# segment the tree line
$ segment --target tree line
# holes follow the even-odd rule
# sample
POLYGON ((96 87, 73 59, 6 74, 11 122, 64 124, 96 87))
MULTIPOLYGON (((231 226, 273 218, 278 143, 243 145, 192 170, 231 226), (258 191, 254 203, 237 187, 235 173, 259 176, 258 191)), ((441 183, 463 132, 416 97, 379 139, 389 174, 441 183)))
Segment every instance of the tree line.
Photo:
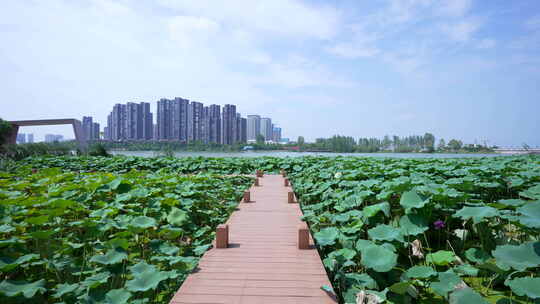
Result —
POLYGON ((490 152, 493 150, 486 146, 469 144, 465 145, 459 140, 453 139, 446 143, 444 139, 440 139, 436 146, 436 140, 434 135, 430 133, 426 133, 422 136, 418 135, 407 136, 403 137, 386 135, 382 138, 358 138, 358 140, 350 136, 336 135, 330 138, 317 138, 314 143, 306 143, 303 135, 298 138, 297 143, 302 151, 322 151, 347 153, 358 152, 362 153, 385 152, 407 153, 416 152, 424 152, 428 153, 437 152, 490 152))

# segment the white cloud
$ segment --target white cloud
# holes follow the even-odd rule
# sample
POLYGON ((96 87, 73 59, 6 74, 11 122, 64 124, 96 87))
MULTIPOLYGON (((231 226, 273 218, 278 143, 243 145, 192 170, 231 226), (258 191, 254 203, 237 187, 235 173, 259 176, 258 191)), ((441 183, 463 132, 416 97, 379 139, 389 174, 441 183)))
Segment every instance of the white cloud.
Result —
POLYGON ((186 16, 176 16, 169 19, 168 24, 168 28, 172 39, 180 43, 184 48, 192 48, 196 46, 195 43, 205 43, 219 32, 220 28, 218 23, 210 19, 202 17, 186 16))
POLYGON ((438 9, 440 13, 448 16, 457 17, 461 17, 465 15, 469 12, 470 9, 472 4, 472 0, 443 0, 441 5, 440 5, 438 9))
POLYGON ((490 49, 495 47, 496 46, 496 42, 494 39, 486 38, 485 39, 481 39, 477 44, 476 47, 480 49, 490 49))
POLYGON ((481 21, 474 19, 464 19, 454 23, 445 24, 441 25, 441 30, 446 33, 449 38, 455 41, 461 42, 465 42, 471 39, 471 38, 477 31, 481 26, 481 21))
POLYGON ((166 8, 173 9, 180 14, 188 15, 203 16, 231 26, 274 35, 298 37, 302 39, 308 38, 321 39, 330 39, 336 34, 340 25, 340 13, 334 8, 323 6, 309 6, 300 1, 294 0, 279 0, 265 1, 243 0, 232 1, 190 0, 159 0, 158 2, 166 8))
POLYGON ((528 19, 525 23, 526 27, 530 28, 531 29, 540 29, 540 15, 538 15, 528 19))
POLYGON ((352 43, 340 43, 326 49, 326 51, 332 54, 342 57, 350 59, 354 59, 364 57, 372 57, 377 55, 381 52, 376 48, 372 47, 363 45, 356 45, 352 43))

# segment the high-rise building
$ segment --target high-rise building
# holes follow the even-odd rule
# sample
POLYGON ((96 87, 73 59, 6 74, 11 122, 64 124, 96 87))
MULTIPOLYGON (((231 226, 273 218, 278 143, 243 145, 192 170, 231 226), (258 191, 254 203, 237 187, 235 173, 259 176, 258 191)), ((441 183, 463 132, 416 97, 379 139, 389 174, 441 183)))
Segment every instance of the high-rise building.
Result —
POLYGON ((275 143, 279 143, 281 140, 281 128, 277 127, 274 126, 273 129, 273 139, 272 139, 275 143))
POLYGON ((245 118, 240 118, 241 122, 240 120, 240 142, 245 143, 247 143, 247 119, 245 118))
POLYGON ((54 142, 59 142, 63 140, 63 136, 62 135, 50 134, 46 134, 45 137, 45 142, 51 143, 54 142))
POLYGON ((157 140, 178 140, 183 142, 187 142, 188 132, 188 99, 177 98, 172 100, 168 99, 161 99, 158 101, 157 124, 157 140))
POLYGON ((83 116, 82 121, 82 127, 84 136, 86 140, 92 140, 94 139, 93 132, 94 134, 93 125, 93 118, 90 116, 83 116))
POLYGON ((170 126, 171 130, 169 139, 174 140, 178 140, 182 142, 187 142, 188 131, 187 127, 188 123, 188 110, 189 100, 177 97, 175 99, 170 101, 170 113, 171 117, 170 119, 171 123, 170 126))
POLYGON ((162 98, 157 103, 157 136, 156 140, 167 140, 172 138, 172 121, 171 123, 172 117, 171 112, 172 102, 171 100, 162 98))
POLYGON ((202 137, 203 125, 203 109, 204 107, 202 103, 193 101, 188 105, 187 126, 187 138, 188 142, 200 141, 204 139, 202 137))
POLYGON ((100 125, 101 124, 94 122, 92 126, 92 139, 95 140, 100 140, 100 125))
POLYGON ((223 108, 222 114, 221 127, 221 143, 230 145, 236 143, 236 131, 237 127, 236 120, 236 105, 226 104, 223 108))
MULTIPOLYGON (((149 140, 153 138, 153 115, 150 111, 150 104, 145 102, 137 103, 129 102, 126 104, 115 104, 112 111, 107 118, 107 125, 104 129, 104 139, 113 141, 128 140, 149 140)), ((95 123, 92 126, 93 132, 92 139, 96 140, 100 139, 100 125, 95 123)))
POLYGON ((153 119, 153 114, 151 111, 150 107, 150 103, 145 102, 141 102, 140 104, 141 110, 141 118, 142 122, 141 131, 140 137, 137 139, 147 140, 151 140, 153 137, 153 126, 154 128, 153 119))
POLYGON ((221 143, 221 106, 213 104, 209 106, 207 111, 206 116, 207 123, 205 124, 207 128, 208 143, 221 143))
POLYGON ((99 140, 100 138, 100 127, 99 123, 93 122, 93 117, 89 116, 83 116, 82 123, 82 127, 84 135, 86 140, 99 140))
POLYGON ((16 143, 20 144, 25 143, 26 143, 26 134, 24 133, 18 133, 16 139, 16 143))
POLYGON ((128 127, 127 120, 127 106, 124 104, 115 104, 112 111, 110 115, 110 119, 108 127, 110 138, 110 140, 119 141, 127 139, 127 132, 128 134, 127 127, 128 127))
POLYGON ((272 131, 273 133, 272 126, 272 122, 271 118, 261 118, 260 134, 264 136, 266 142, 272 140, 273 136, 272 131))
POLYGON ((259 115, 248 115, 247 118, 247 141, 255 142, 257 138, 257 135, 260 134, 261 119, 259 115))
POLYGON ((34 135, 33 133, 29 133, 28 135, 27 133, 27 143, 33 143, 34 141, 34 135))

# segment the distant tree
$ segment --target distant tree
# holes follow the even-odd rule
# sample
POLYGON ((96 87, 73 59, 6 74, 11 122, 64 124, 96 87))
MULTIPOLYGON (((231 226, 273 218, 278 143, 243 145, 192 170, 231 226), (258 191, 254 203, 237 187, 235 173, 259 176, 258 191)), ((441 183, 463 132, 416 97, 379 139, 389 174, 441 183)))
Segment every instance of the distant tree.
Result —
POLYGON ((10 123, 0 118, 0 145, 4 144, 8 139, 8 137, 12 127, 10 123))
POLYGON ((460 141, 455 139, 449 140, 448 147, 454 151, 457 151, 461 149, 463 145, 464 144, 460 141))
POLYGON ((256 143, 259 144, 264 144, 265 142, 265 138, 262 134, 258 134, 256 138, 256 143))
POLYGON ((437 147, 437 150, 444 151, 446 148, 446 144, 445 140, 441 138, 437 147))
POLYGON ((528 151, 530 150, 530 146, 526 143, 523 143, 522 146, 523 150, 528 151))
POLYGON ((388 135, 385 135, 383 140, 382 142, 382 146, 383 150, 389 150, 392 144, 392 141, 388 135))
POLYGON ((433 152, 434 150, 435 142, 435 138, 433 134, 429 133, 425 133, 424 137, 423 138, 423 145, 425 149, 429 152, 433 152))
POLYGON ((297 142, 297 144, 301 146, 304 145, 305 141, 305 140, 303 136, 299 136, 297 142))

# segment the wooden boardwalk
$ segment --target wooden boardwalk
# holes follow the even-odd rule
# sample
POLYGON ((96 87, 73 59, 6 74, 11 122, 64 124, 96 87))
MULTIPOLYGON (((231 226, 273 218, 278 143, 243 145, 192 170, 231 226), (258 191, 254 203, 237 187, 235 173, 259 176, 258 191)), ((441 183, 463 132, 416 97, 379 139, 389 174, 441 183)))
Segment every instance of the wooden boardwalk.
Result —
POLYGON ((239 209, 233 213, 227 223, 229 227, 229 247, 222 249, 212 248, 202 258, 196 271, 189 276, 170 302, 172 304, 189 303, 262 304, 300 304, 337 303, 333 298, 320 288, 323 285, 331 286, 317 250, 313 248, 305 250, 298 249, 298 228, 301 223, 299 218, 302 214, 298 204, 288 204, 287 195, 291 188, 284 186, 284 178, 278 175, 266 175, 259 179, 261 185, 250 189, 252 203, 239 203, 239 209))

